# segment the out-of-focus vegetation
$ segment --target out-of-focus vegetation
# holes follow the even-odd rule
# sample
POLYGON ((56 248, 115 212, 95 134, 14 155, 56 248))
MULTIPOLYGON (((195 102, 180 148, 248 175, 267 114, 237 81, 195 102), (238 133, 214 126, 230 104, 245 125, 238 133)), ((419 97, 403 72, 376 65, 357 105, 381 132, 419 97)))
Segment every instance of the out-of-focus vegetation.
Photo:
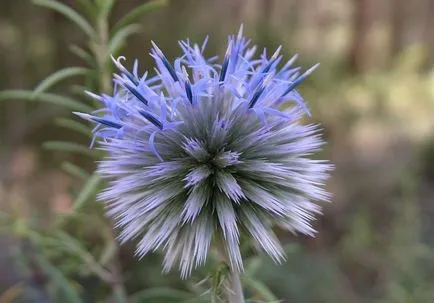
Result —
POLYGON ((114 240, 112 227, 102 214, 102 206, 92 196, 99 180, 91 175, 94 165, 86 149, 57 144, 65 141, 88 145, 87 125, 71 123, 71 107, 95 105, 82 94, 82 86, 99 91, 109 90, 110 60, 100 47, 107 46, 110 36, 115 42, 109 51, 129 57, 128 65, 137 57, 142 71, 150 67, 151 59, 147 54, 152 39, 172 58, 179 53, 176 41, 188 37, 196 42, 210 34, 208 54, 221 53, 225 46, 227 35, 236 32, 241 22, 255 44, 274 48, 281 44, 288 56, 299 52, 303 67, 320 61, 322 65, 300 89, 312 109, 314 119, 323 124, 328 144, 323 154, 337 166, 329 185, 334 196, 332 204, 324 205, 324 216, 317 221, 318 236, 314 239, 280 233, 281 239, 287 243, 288 261, 279 267, 266 257, 246 251, 246 275, 244 281, 246 297, 256 300, 310 303, 327 302, 434 303, 434 205, 434 34, 434 1, 318 0, 227 0, 217 1, 172 0, 156 10, 137 11, 136 25, 115 23, 145 1, 114 1, 110 16, 88 6, 92 2, 101 9, 112 2, 103 0, 59 1, 84 16, 91 26, 75 18, 75 24, 58 11, 35 5, 51 1, 24 1, 4 0, 0 5, 0 91, 0 113, 0 302, 120 302, 127 294, 129 302, 206 302, 208 298, 204 293, 218 281, 219 271, 212 271, 212 277, 199 284, 215 264, 196 272, 191 281, 180 281, 176 273, 162 276, 159 256, 149 256, 139 262, 133 258, 133 245, 119 248, 114 240), (75 66, 57 77, 66 79, 51 86, 49 82, 39 86, 42 80, 60 69, 75 66), (85 56, 73 43, 90 54, 85 56))

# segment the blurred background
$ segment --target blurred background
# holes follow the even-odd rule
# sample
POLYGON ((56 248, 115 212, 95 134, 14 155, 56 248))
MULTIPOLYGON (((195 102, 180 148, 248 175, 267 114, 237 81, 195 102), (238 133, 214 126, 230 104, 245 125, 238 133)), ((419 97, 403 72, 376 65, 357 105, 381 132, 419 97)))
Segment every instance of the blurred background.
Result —
MULTIPOLYGON (((141 31, 128 37, 118 54, 126 56, 128 67, 138 57, 141 71, 153 68, 149 52, 151 39, 155 41, 171 60, 181 52, 176 41, 187 37, 200 43, 208 33, 210 39, 206 53, 223 55, 227 35, 236 33, 241 23, 253 43, 273 50, 281 44, 287 58, 298 52, 303 69, 321 61, 321 66, 299 89, 311 108, 314 121, 322 124, 328 145, 319 157, 330 159, 336 167, 328 186, 333 195, 332 204, 324 204, 324 215, 314 222, 319 234, 314 239, 280 233, 281 240, 287 243, 288 262, 278 267, 266 256, 252 257, 252 275, 262 288, 262 292, 246 282, 246 295, 267 302, 267 292, 284 302, 311 303, 343 302, 428 303, 434 301, 434 0, 219 0, 172 0, 135 21, 141 25, 141 31)), ((158 255, 149 256, 138 262, 132 258, 132 246, 117 247, 110 228, 100 228, 107 225, 93 197, 80 214, 74 214, 74 204, 85 182, 77 176, 92 172, 94 159, 80 153, 52 149, 47 141, 70 141, 88 145, 90 137, 54 123, 71 116, 71 111, 53 102, 38 102, 22 94, 5 94, 0 100, 0 302, 121 302, 115 297, 118 284, 129 294, 139 293, 132 302, 181 302, 181 297, 192 290, 192 285, 178 279, 177 274, 161 275, 158 255), (163 289, 174 291, 172 298, 162 298, 151 294, 163 289), (105 269, 119 279, 104 278, 105 269)), ((60 13, 36 5, 30 1, 0 0, 0 90, 33 89, 46 77, 65 66, 90 67, 71 51, 70 45, 75 44, 83 48, 89 47, 88 37, 60 13)), ((71 96, 92 102, 77 94, 80 85, 93 86, 78 74, 49 88, 51 93, 71 96)), ((115 1, 109 20, 116 20, 144 2, 140 0, 115 1)), ((81 13, 86 0, 59 1, 81 13)), ((196 283, 206 275, 205 271, 192 278, 196 283)))

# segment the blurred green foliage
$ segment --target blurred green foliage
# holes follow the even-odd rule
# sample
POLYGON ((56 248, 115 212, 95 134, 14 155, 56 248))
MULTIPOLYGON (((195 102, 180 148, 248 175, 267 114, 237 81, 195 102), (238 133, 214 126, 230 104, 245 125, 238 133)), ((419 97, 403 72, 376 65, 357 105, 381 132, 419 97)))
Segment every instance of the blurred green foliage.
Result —
MULTIPOLYGON (((319 234, 316 240, 281 235, 287 243, 288 261, 281 265, 275 265, 266 257, 245 249, 246 274, 243 279, 246 296, 252 302, 338 302, 425 303, 434 302, 434 248, 432 203, 434 175, 434 119, 434 71, 427 67, 428 48, 424 44, 406 47, 388 66, 356 74, 346 69, 344 60, 327 59, 302 90, 318 120, 324 125, 329 144, 325 150, 337 167, 331 186, 336 192, 333 205, 326 206, 324 218, 318 223, 319 234)), ((207 5, 185 1, 124 2, 107 0, 85 0, 69 1, 33 0, 33 4, 51 10, 57 17, 69 20, 73 26, 62 24, 54 37, 27 37, 34 47, 32 51, 34 75, 49 74, 44 80, 37 83, 32 90, 10 89, 0 92, 0 108, 26 100, 24 111, 30 117, 41 110, 53 112, 54 122, 45 127, 36 141, 43 144, 46 166, 57 165, 75 181, 68 187, 75 200, 67 213, 51 213, 48 220, 36 209, 31 208, 30 214, 24 216, 16 201, 8 201, 7 211, 0 212, 0 232, 15 239, 5 252, 13 256, 23 281, 17 281, 0 292, 0 302, 210 302, 212 293, 218 294, 225 272, 212 253, 209 264, 195 273, 190 281, 181 281, 176 272, 162 275, 159 256, 151 255, 139 261, 133 257, 133 245, 118 246, 111 223, 104 217, 101 205, 95 202, 95 194, 102 181, 92 173, 94 159, 101 156, 87 149, 89 125, 67 114, 72 111, 88 111, 96 105, 83 94, 83 90, 110 91, 112 66, 109 55, 124 52, 133 56, 142 56, 143 51, 133 47, 123 48, 139 31, 147 41, 150 29, 161 34, 157 37, 173 56, 175 41, 188 33, 200 36, 209 30, 205 27, 192 29, 186 21, 207 5), (38 64, 43 53, 53 53, 56 47, 61 49, 59 58, 50 58, 47 64, 38 64), (68 61, 62 57, 66 50, 65 40, 74 44, 67 47, 77 57, 68 61), (50 157, 55 154, 63 155, 53 161, 50 157), (157 18, 146 20, 151 14, 157 14, 157 18)), ((252 28, 255 42, 273 47, 284 43, 284 48, 292 50, 297 48, 274 26, 265 5, 263 17, 252 28)), ((231 33, 238 27, 241 17, 235 16, 236 23, 210 29, 217 38, 210 41, 210 50, 220 52, 218 37, 231 25, 231 33)), ((0 43, 14 40, 18 35, 15 29, 6 25, 0 29, 0 43)), ((14 66, 12 77, 23 77, 24 67, 14 66)), ((228 13, 235 14, 240 10, 234 1, 228 13)), ((7 188, 0 184, 0 203, 7 188)), ((34 6, 20 3, 22 7, 33 12, 34 6)), ((6 125, 3 115, 0 122, 6 125)))

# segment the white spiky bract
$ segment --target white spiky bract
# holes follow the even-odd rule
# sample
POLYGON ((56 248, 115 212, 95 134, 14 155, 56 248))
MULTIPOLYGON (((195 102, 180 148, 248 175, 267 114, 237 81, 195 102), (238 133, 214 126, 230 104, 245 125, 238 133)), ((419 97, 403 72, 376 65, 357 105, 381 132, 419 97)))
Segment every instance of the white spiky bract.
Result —
POLYGON ((156 76, 148 78, 146 73, 139 77, 136 62, 132 73, 125 69, 118 58, 115 63, 120 72, 115 78, 114 96, 90 94, 103 103, 104 108, 91 115, 79 113, 81 117, 95 122, 94 138, 99 138, 101 148, 107 151, 107 156, 100 161, 98 172, 109 180, 107 187, 98 197, 107 204, 107 212, 120 230, 120 241, 138 240, 136 255, 142 256, 152 251, 165 251, 164 269, 168 270, 178 263, 183 277, 188 276, 193 268, 204 263, 214 237, 222 237, 232 271, 243 271, 243 265, 239 244, 241 232, 248 236, 277 262, 284 260, 284 252, 272 229, 275 224, 289 231, 312 235, 314 231, 310 223, 321 210, 315 202, 328 199, 328 193, 322 188, 331 168, 328 162, 309 158, 322 144, 316 125, 305 125, 299 121, 308 111, 304 101, 294 89, 313 71, 313 67, 300 75, 300 68, 292 67, 296 55, 280 68, 276 68, 282 59, 280 48, 268 59, 265 50, 258 59, 254 59, 255 47, 248 48, 249 43, 240 32, 237 37, 229 37, 228 49, 221 66, 214 63, 216 58, 204 59, 203 47, 187 42, 179 42, 184 54, 172 65, 154 43, 151 55, 156 61, 156 76))

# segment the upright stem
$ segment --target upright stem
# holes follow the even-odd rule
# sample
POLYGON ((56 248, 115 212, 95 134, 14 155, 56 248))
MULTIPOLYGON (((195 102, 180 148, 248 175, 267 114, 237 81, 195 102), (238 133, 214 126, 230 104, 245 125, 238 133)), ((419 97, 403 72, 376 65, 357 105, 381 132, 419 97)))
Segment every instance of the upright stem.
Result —
MULTIPOLYGON (((229 303, 243 303, 245 302, 243 293, 243 289, 239 272, 230 268, 230 272, 228 282, 229 280, 229 288, 225 290, 228 302, 229 303)), ((217 249, 220 256, 226 264, 230 264, 228 255, 226 250, 222 241, 221 240, 217 242, 217 249)))
MULTIPOLYGON (((128 301, 128 296, 124 286, 123 281, 122 273, 119 261, 117 252, 116 252, 112 259, 111 270, 114 280, 113 285, 112 283, 113 296, 116 300, 117 303, 127 303, 128 301)), ((116 241, 115 238, 114 241, 116 241)))
POLYGON ((230 286, 231 289, 227 291, 227 295, 229 303, 243 303, 245 302, 243 292, 242 285, 240 277, 240 273, 231 270, 229 280, 231 287, 230 286))
POLYGON ((114 232, 114 228, 111 221, 107 222, 108 232, 108 237, 109 235, 108 241, 110 241, 114 248, 114 251, 110 261, 109 267, 112 277, 111 281, 112 293, 116 303, 128 303, 128 295, 125 288, 123 279, 123 275, 121 265, 119 261, 119 250, 120 248, 118 243, 114 232))
POLYGON ((107 93, 111 92, 112 88, 110 77, 110 71, 107 65, 107 59, 109 56, 108 51, 109 35, 109 31, 107 19, 105 16, 98 18, 97 25, 98 39, 94 46, 94 52, 100 72, 99 83, 99 88, 102 92, 107 93))
MULTIPOLYGON (((109 57, 109 49, 108 45, 109 41, 109 28, 107 16, 100 16, 97 20, 97 25, 98 41, 95 41, 93 45, 94 54, 97 62, 100 74, 99 77, 99 91, 106 93, 110 93, 112 90, 110 69, 107 64, 107 60, 109 57)), ((119 245, 116 240, 116 237, 114 233, 114 229, 110 221, 109 226, 110 232, 110 240, 115 247, 115 251, 112 257, 110 267, 111 274, 113 275, 113 281, 112 285, 113 296, 117 303, 128 303, 128 296, 123 281, 122 269, 119 260, 119 245)))

